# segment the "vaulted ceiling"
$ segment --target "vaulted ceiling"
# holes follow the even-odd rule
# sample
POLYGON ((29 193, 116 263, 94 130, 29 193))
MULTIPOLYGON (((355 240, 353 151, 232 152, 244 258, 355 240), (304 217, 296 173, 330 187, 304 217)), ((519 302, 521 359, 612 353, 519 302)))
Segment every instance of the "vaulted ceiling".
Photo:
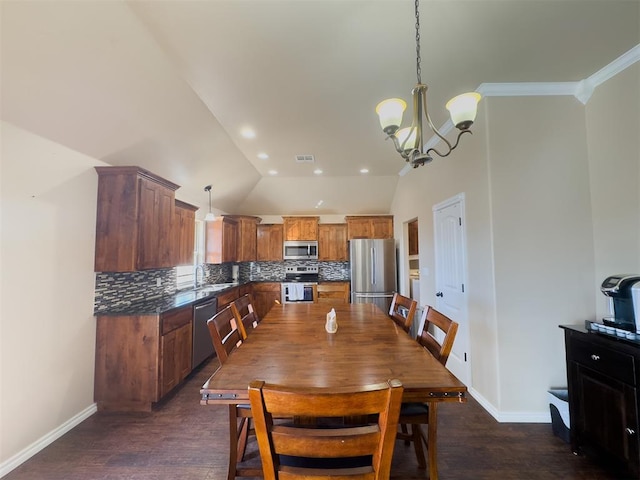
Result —
MULTIPOLYGON (((359 214, 388 212, 403 163, 381 131, 373 108, 385 97, 409 98, 415 79, 414 1, 408 0, 173 0, 1 1, 2 120, 112 165, 140 165, 182 186, 176 197, 207 209, 208 198, 203 186, 211 184, 214 209, 230 213, 271 214, 359 214), (252 127, 256 136, 248 140, 240 134, 244 127, 252 127), (313 155, 314 162, 296 162, 296 155, 313 155)), ((640 42, 640 0, 422 0, 421 7, 422 80, 429 85, 429 107, 436 126, 446 122, 446 99, 485 83, 582 81, 640 42)))

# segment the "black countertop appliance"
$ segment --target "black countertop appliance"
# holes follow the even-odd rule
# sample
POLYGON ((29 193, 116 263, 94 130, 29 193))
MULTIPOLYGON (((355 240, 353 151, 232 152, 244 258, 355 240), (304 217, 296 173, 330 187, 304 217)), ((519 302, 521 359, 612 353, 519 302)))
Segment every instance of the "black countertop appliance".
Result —
POLYGON ((640 332, 640 275, 630 274, 618 274, 607 277, 603 282, 601 286, 601 292, 610 298, 610 310, 611 316, 603 318, 603 323, 613 327, 634 332, 640 332))

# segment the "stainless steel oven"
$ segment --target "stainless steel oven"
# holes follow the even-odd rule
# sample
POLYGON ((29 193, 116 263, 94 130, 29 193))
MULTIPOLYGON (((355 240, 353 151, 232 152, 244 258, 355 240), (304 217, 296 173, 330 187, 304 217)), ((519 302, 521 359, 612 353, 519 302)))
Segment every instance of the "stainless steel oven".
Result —
POLYGON ((285 281, 281 285, 281 299, 282 303, 312 303, 316 302, 318 277, 318 266, 287 266, 285 269, 285 281))

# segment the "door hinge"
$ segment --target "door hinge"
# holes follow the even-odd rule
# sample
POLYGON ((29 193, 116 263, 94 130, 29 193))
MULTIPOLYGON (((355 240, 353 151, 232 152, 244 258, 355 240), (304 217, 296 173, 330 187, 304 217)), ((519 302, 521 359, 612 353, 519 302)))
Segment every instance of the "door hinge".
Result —
POLYGON ((467 362, 467 354, 465 351, 464 356, 464 361, 467 362))
POLYGON ((462 224, 461 221, 461 217, 459 217, 459 226, 463 225, 462 224))
POLYGON ((463 294, 465 291, 465 287, 463 283, 461 286, 461 290, 463 294))

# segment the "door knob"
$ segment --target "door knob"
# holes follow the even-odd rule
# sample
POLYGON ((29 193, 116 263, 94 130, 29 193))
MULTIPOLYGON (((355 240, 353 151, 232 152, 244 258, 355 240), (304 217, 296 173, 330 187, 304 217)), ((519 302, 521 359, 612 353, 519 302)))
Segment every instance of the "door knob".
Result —
POLYGON ((628 435, 633 435, 635 434, 635 430, 632 429, 628 427, 627 426, 626 431, 628 435))
POLYGON ((443 297, 443 292, 437 292, 436 295, 436 297, 443 297))

